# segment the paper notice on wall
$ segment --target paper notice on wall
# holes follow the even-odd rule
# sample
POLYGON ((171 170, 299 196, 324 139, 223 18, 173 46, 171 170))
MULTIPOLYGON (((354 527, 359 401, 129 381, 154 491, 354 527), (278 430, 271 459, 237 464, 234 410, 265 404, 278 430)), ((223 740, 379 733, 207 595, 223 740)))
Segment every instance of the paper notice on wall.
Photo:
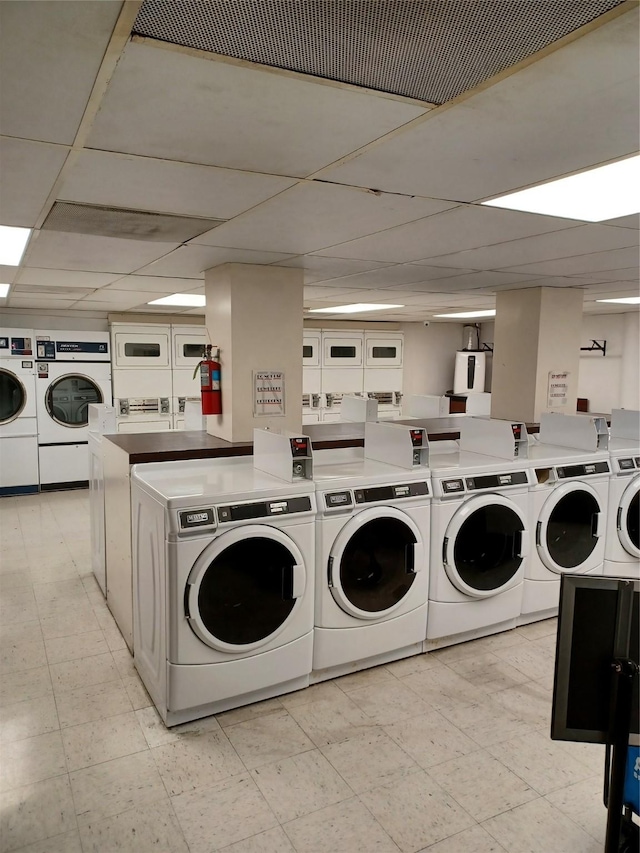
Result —
POLYGON ((280 371, 254 371, 253 375, 254 393, 254 405, 253 409, 255 417, 266 416, 285 416, 284 389, 284 373, 280 371))
POLYGON ((550 371, 548 381, 548 397, 547 406, 549 409, 554 408, 560 408, 568 405, 568 386, 570 373, 566 371, 550 371))

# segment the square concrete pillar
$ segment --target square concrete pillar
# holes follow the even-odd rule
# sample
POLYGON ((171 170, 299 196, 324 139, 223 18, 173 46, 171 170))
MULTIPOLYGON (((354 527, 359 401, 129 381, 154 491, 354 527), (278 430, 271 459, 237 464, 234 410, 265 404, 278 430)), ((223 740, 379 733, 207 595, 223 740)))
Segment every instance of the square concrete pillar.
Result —
MULTIPOLYGON (((225 264, 205 271, 206 323, 211 342, 220 349, 222 404, 222 415, 207 417, 207 433, 232 442, 252 441, 254 428, 300 432, 302 424, 302 345, 303 323, 303 273, 301 269, 241 264, 225 264), (254 410, 254 372, 280 372, 284 374, 284 415, 257 415, 254 410)), ((277 412, 280 407, 276 405, 272 409, 277 412)))
POLYGON ((497 293, 494 339, 491 410, 491 417, 538 423, 542 412, 556 411, 571 413, 576 412, 583 301, 583 290, 575 288, 558 288, 536 287, 497 293), (551 396, 549 392, 550 373, 568 375, 555 380, 561 386, 566 382, 566 395, 551 396))

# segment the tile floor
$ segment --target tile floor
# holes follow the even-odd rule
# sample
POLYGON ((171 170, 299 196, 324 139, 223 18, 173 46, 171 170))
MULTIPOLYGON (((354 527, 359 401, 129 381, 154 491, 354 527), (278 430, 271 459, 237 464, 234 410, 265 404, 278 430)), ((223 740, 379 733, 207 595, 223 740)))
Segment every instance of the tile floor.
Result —
POLYGON ((551 620, 327 682, 299 692, 169 730, 160 721, 136 673, 129 654, 90 571, 88 495, 85 491, 0 499, 0 750, 0 851, 27 853, 152 853, 374 853, 505 853, 595 853, 602 850, 606 815, 602 802, 603 747, 553 742, 548 738, 556 622, 551 620))

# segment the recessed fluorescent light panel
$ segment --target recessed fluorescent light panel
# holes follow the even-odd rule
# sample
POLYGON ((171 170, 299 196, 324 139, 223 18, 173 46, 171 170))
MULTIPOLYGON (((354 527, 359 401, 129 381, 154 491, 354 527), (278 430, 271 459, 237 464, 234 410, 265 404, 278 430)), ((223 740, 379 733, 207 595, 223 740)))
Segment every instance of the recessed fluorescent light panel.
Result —
POLYGON ((588 170, 579 174, 568 176, 484 202, 484 205, 586 221, 597 222, 621 217, 640 212, 640 154, 626 159, 588 170))
POLYGON ((163 305, 189 307, 202 307, 206 305, 206 298, 204 295, 188 294, 174 294, 146 303, 150 305, 163 305))
POLYGON ((464 318, 487 317, 491 317, 496 315, 496 309, 491 310, 473 311, 442 314, 434 315, 434 317, 447 318, 464 318))
POLYGON ((404 305, 396 304, 372 304, 358 303, 356 304, 342 305, 333 307, 309 309, 309 313, 343 313, 347 314, 354 313, 359 313, 382 310, 386 310, 405 307, 404 305))
POLYGON ((634 297, 615 298, 594 300, 597 302, 607 303, 628 304, 640 304, 640 296, 632 296, 634 297))
POLYGON ((10 288, 10 284, 2 283, 0 283, 0 298, 4 298, 7 297, 10 288))
POLYGON ((0 226, 0 265, 17 266, 20 264, 27 242, 31 233, 31 229, 19 227, 0 226))

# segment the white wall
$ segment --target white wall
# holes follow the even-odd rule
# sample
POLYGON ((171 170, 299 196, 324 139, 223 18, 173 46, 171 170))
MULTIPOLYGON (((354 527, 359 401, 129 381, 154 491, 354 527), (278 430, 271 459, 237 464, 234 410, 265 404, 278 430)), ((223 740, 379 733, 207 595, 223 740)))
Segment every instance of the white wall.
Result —
MULTIPOLYGON (((99 312, 90 312, 54 310, 45 312, 27 309, 19 309, 3 308, 0 312, 0 327, 11 328, 20 328, 44 330, 95 331, 109 331, 108 317, 107 313, 99 312)), ((133 318, 130 322, 136 322, 133 318)))
POLYGON ((399 324, 404 335, 403 395, 432 394, 440 395, 452 389, 453 383, 456 351, 463 348, 463 325, 456 323, 441 323, 431 322, 427 328, 422 322, 399 324))
POLYGON ((599 352, 580 352, 579 387, 578 396, 588 398, 590 411, 608 413, 614 408, 622 407, 636 409, 640 408, 639 347, 640 314, 636 311, 623 314, 583 315, 581 346, 589 346, 592 340, 607 340, 606 357, 599 352))

